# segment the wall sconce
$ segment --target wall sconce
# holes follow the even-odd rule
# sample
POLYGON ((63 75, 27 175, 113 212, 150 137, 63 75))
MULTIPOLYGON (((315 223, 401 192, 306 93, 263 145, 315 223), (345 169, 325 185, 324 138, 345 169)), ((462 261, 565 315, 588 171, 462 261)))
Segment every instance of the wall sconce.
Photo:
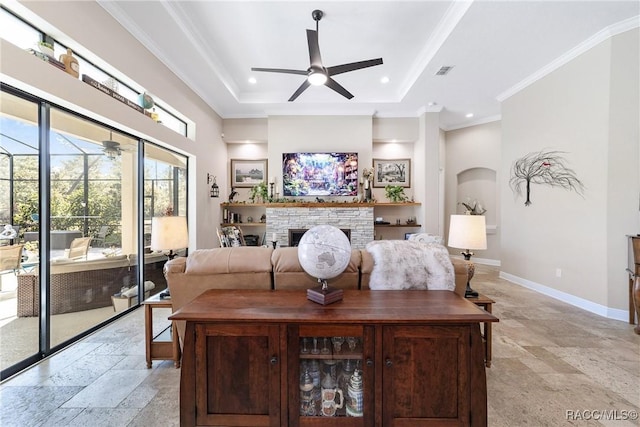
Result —
POLYGON ((211 175, 207 172, 207 184, 211 183, 212 181, 212 185, 210 191, 210 196, 211 198, 215 198, 219 197, 219 187, 216 182, 216 176, 211 175))

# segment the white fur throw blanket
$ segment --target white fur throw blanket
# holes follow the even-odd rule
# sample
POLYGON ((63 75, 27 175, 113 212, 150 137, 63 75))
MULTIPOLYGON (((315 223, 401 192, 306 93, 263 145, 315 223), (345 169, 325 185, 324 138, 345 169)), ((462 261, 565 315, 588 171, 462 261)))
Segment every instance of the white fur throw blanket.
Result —
POLYGON ((412 241, 394 240, 384 240, 382 241, 372 241, 366 245, 366 249, 372 256, 374 260, 374 266, 370 279, 369 287, 373 290, 399 290, 403 289, 440 290, 455 290, 454 269, 445 246, 435 243, 421 243, 412 241))

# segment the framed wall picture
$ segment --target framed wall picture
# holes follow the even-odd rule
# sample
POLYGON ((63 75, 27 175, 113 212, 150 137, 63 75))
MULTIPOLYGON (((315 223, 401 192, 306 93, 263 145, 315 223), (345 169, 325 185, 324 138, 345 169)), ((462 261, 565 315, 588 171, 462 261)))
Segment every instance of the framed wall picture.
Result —
POLYGON ((373 187, 384 187, 387 185, 395 185, 403 187, 410 187, 411 163, 410 159, 373 159, 374 178, 373 187))
POLYGON ((267 180, 267 159, 245 160, 247 159, 231 159, 231 187, 252 187, 264 181, 265 183, 267 180))

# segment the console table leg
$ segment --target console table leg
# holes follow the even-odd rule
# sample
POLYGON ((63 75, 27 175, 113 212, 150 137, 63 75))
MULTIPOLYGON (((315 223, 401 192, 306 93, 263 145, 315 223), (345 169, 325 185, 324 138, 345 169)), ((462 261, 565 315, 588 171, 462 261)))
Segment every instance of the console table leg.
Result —
POLYGON ((640 276, 634 276, 633 297, 634 307, 636 315, 638 320, 636 325, 634 328, 634 332, 640 336, 640 276))
POLYGON ((631 272, 629 275, 628 291, 629 317, 629 324, 635 324, 635 315, 634 292, 634 276, 631 272))

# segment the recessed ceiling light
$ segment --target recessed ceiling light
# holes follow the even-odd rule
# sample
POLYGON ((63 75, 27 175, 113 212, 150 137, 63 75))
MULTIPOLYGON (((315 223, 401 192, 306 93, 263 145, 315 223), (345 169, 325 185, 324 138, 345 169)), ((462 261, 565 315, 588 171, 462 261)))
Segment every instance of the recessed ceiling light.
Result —
POLYGON ((380 80, 381 83, 384 84, 388 83, 390 81, 389 77, 385 76, 383 76, 380 80))
POLYGON ((474 115, 473 113, 469 113, 464 117, 469 118, 470 118, 474 116, 474 115))
POLYGON ((256 78, 254 77, 249 77, 248 82, 251 84, 256 84, 257 82, 256 78))

